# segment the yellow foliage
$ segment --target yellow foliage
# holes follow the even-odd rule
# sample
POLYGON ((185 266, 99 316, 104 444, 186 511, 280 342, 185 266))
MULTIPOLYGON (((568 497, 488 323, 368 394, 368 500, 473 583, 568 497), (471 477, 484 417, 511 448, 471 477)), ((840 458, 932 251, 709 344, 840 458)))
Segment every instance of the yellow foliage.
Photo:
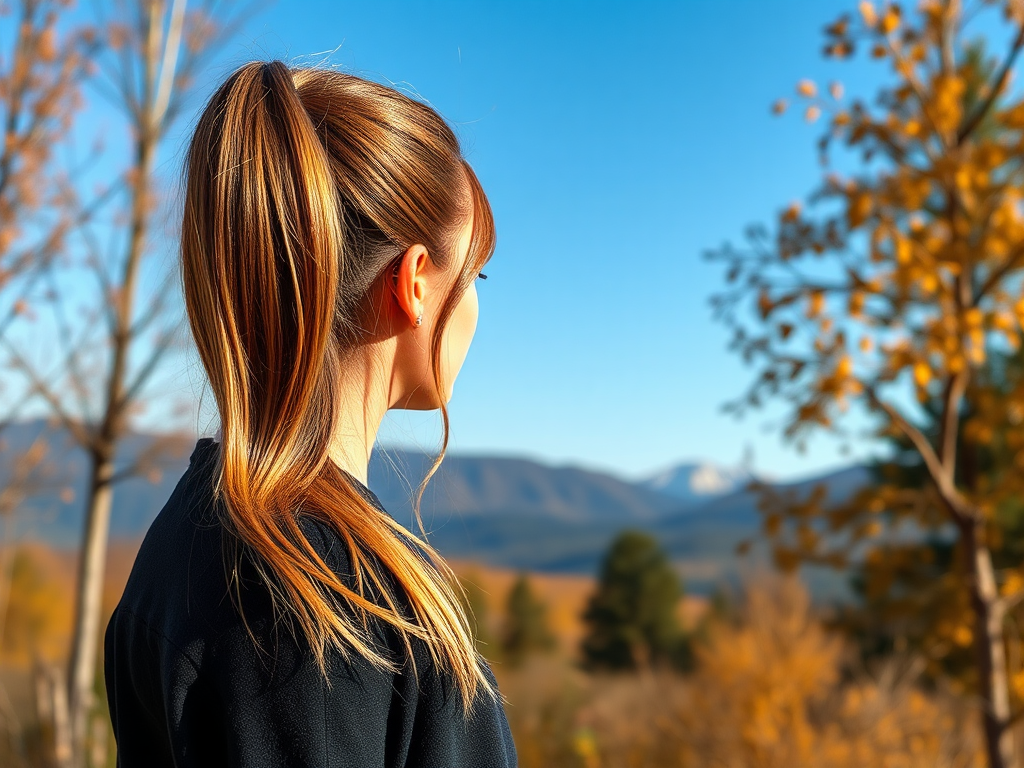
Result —
POLYGON ((953 630, 952 637, 953 641, 959 646, 965 648, 970 647, 973 641, 973 631, 968 625, 960 624, 953 630))
POLYGON ((810 292, 808 299, 807 317, 812 319, 819 316, 824 311, 825 305, 825 293, 819 290, 815 290, 810 292))
POLYGON ((923 361, 918 361, 913 368, 913 374, 915 382, 919 387, 925 387, 932 380, 932 371, 929 365, 923 361))
POLYGON ((879 27, 884 34, 888 34, 894 31, 899 26, 899 16, 895 9, 890 7, 882 18, 879 27))
POLYGON ((1018 570, 1013 570, 1006 578, 1000 589, 1002 595, 1013 595, 1024 589, 1024 578, 1018 570))
POLYGON ((817 88, 814 82, 805 78, 799 82, 797 86, 797 92, 801 95, 808 97, 814 97, 817 92, 817 88))

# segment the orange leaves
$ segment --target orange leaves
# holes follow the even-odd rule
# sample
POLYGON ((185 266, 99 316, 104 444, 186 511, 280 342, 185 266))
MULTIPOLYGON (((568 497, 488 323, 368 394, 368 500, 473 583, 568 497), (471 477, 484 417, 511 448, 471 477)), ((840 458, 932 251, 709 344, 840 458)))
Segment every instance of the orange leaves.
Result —
POLYGON ((847 310, 849 314, 852 318, 860 318, 863 312, 865 303, 865 295, 863 291, 859 290, 855 290, 850 293, 847 310))
POLYGON ((859 187, 853 187, 847 194, 847 206, 846 215, 848 228, 852 230, 858 228, 865 222, 872 211, 872 197, 870 192, 859 187))
POLYGON ((813 290, 808 293, 806 314, 809 319, 813 319, 819 317, 825 309, 825 295, 823 291, 819 290, 813 290))
POLYGON ((798 94, 808 97, 813 97, 817 95, 817 87, 815 83, 808 79, 803 79, 797 85, 796 90, 798 94))
POLYGON ((820 116, 821 112, 820 108, 814 105, 810 105, 805 111, 804 115, 807 122, 812 123, 816 121, 820 116))
POLYGON ((932 381, 932 371, 930 366, 924 361, 918 361, 913 367, 913 377, 916 385, 921 388, 925 387, 932 381))
POLYGON ((882 17, 879 24, 879 29, 882 33, 887 35, 893 32, 898 28, 900 21, 900 14, 897 6, 890 6, 882 17))
POLYGON ((912 247, 909 239, 903 236, 898 232, 894 232, 892 236, 894 256, 898 265, 905 267, 910 263, 912 255, 912 247))

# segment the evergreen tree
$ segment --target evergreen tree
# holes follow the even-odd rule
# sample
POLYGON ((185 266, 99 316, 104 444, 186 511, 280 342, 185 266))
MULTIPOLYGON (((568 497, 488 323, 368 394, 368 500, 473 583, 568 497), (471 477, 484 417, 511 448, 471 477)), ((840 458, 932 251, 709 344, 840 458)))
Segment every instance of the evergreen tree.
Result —
POLYGON ((583 617, 588 629, 581 646, 584 668, 623 670, 664 663, 685 667, 688 659, 687 644, 678 624, 675 611, 682 592, 680 581, 655 539, 644 532, 627 530, 614 539, 601 564, 598 588, 590 599, 583 617))
POLYGON ((521 572, 507 595, 506 621, 502 641, 502 650, 506 661, 511 665, 519 665, 526 656, 534 652, 549 650, 555 647, 557 641, 548 626, 546 605, 536 597, 526 574, 521 572))

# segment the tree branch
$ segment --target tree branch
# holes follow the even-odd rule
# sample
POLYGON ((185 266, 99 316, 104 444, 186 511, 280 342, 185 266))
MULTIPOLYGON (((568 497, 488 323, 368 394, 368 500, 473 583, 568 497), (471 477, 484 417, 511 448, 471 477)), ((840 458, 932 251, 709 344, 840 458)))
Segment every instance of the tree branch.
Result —
POLYGON ((947 508, 955 523, 959 526, 967 525, 976 517, 970 505, 955 486, 952 475, 952 467, 944 467, 926 435, 906 419, 896 408, 879 397, 873 386, 865 384, 865 391, 872 403, 888 415, 894 425, 898 427, 911 442, 921 457, 947 508))
POLYGON ((1004 62, 1002 67, 996 77, 988 95, 985 100, 966 121, 957 134, 956 144, 960 145, 964 141, 983 119, 997 99, 1000 91, 1004 85, 1016 58, 1024 44, 1024 25, 1021 25, 1004 62))

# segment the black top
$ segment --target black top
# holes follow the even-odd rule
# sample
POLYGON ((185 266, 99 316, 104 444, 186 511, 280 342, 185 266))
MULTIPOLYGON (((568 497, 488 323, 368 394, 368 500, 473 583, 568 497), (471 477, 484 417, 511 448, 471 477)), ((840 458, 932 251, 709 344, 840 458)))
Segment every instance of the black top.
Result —
MULTIPOLYGON (((382 649, 404 667, 398 675, 381 671, 355 652, 349 665, 336 653, 330 657, 330 684, 326 683, 307 645, 286 630, 275 631, 268 595, 254 577, 241 594, 246 620, 268 653, 259 654, 228 594, 222 555, 222 529, 213 499, 212 470, 219 446, 211 437, 198 440, 188 468, 145 537, 121 599, 107 627, 105 638, 105 682, 120 766, 158 768, 298 766, 380 768, 515 768, 518 759, 503 708, 481 691, 467 719, 450 672, 433 666, 424 640, 411 639, 419 686, 398 632, 383 620, 371 625, 382 649)), ((354 586, 345 545, 327 526, 304 519, 303 530, 320 555, 350 586, 354 586)), ((384 510, 375 494, 350 474, 354 486, 374 505, 384 510)), ((497 687, 490 667, 485 665, 486 677, 497 687)))

